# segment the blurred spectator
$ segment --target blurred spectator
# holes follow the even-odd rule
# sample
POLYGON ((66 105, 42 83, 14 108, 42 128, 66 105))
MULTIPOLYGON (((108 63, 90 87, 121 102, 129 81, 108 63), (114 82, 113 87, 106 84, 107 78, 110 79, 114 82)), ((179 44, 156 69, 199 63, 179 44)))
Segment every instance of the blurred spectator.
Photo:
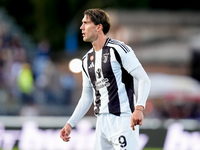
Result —
POLYGON ((51 62, 50 57, 50 43, 46 40, 44 40, 39 43, 38 42, 38 46, 36 50, 36 55, 34 56, 33 63, 33 71, 35 83, 36 89, 36 93, 35 98, 38 104, 45 104, 47 101, 46 93, 45 90, 47 82, 47 78, 45 72, 45 70, 48 64, 49 63, 51 62))
POLYGON ((33 61, 33 70, 36 82, 37 82, 37 79, 40 78, 40 77, 43 73, 46 66, 50 58, 49 53, 50 49, 50 45, 48 41, 46 40, 41 41, 38 45, 38 48, 35 50, 37 51, 33 61))
POLYGON ((33 95, 32 95, 34 90, 33 75, 29 64, 25 63, 21 65, 23 66, 22 67, 18 75, 17 82, 18 87, 23 104, 31 103, 35 102, 33 100, 33 95))
POLYGON ((64 69, 64 70, 61 71, 60 76, 60 82, 62 90, 62 101, 61 99, 62 104, 70 105, 71 104, 73 92, 75 88, 75 81, 73 75, 73 74, 68 71, 64 69))
POLYGON ((55 105, 55 106, 61 104, 62 98, 62 90, 59 78, 60 78, 60 74, 58 68, 54 62, 53 62, 49 59, 46 63, 45 67, 44 67, 42 72, 38 78, 37 78, 35 82, 36 82, 37 92, 38 96, 39 96, 37 100, 38 103, 46 104, 55 105), (40 101, 42 100, 43 102, 40 101))
POLYGON ((45 84, 42 86, 44 86, 45 94, 47 102, 47 104, 59 104, 60 102, 62 92, 59 80, 59 73, 58 69, 55 64, 51 61, 49 61, 46 65, 45 69, 44 70, 43 79, 45 79, 45 84))
POLYGON ((7 81, 8 88, 9 88, 12 95, 12 97, 16 97, 16 98, 20 99, 20 94, 19 92, 17 80, 18 80, 19 74, 22 68, 24 63, 27 62, 27 56, 26 52, 21 43, 21 41, 20 37, 16 35, 12 37, 9 43, 4 51, 6 52, 5 55, 6 56, 4 68, 6 69, 4 70, 5 76, 5 81, 7 81))

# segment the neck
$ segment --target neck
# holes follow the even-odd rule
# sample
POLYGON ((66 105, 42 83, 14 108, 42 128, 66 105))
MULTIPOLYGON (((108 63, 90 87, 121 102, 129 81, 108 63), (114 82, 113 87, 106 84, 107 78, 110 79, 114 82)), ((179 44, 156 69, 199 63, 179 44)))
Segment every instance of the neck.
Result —
POLYGON ((92 42, 92 45, 95 51, 97 51, 103 48, 104 45, 107 39, 108 38, 104 35, 105 36, 100 36, 96 41, 92 42))

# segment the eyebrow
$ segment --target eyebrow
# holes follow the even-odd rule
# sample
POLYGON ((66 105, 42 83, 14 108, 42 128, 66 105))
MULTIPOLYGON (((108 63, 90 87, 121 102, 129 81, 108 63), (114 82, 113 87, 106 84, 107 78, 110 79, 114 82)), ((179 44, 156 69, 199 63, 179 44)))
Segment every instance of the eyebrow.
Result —
POLYGON ((82 20, 82 23, 89 23, 93 21, 90 20, 82 20))

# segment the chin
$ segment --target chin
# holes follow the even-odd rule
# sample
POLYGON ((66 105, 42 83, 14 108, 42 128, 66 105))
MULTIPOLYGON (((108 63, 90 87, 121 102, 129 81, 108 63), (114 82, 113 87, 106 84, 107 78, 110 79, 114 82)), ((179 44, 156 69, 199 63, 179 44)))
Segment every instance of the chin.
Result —
POLYGON ((91 42, 87 39, 83 38, 83 41, 86 42, 91 42))

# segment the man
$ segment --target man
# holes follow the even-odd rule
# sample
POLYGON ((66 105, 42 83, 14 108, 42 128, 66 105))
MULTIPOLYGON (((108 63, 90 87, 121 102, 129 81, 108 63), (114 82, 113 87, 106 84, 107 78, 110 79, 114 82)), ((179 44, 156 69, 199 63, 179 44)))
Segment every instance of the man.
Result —
POLYGON ((70 140, 70 134, 71 130, 76 124, 86 113, 94 100, 94 112, 97 117, 96 130, 96 137, 95 150, 138 150, 139 144, 139 129, 138 125, 142 125, 143 119, 143 113, 150 88, 150 81, 146 73, 130 47, 122 42, 108 38, 106 35, 110 28, 110 24, 109 17, 106 12, 100 9, 89 9, 84 12, 84 17, 82 20, 82 24, 80 28, 82 31, 83 41, 92 43, 93 48, 89 50, 83 58, 82 67, 82 75, 83 79, 82 88, 82 94, 78 104, 74 112, 66 124, 60 132, 60 137, 67 142, 70 140), (134 98, 134 88, 133 81, 134 79, 138 81, 138 96, 136 101, 134 98))

